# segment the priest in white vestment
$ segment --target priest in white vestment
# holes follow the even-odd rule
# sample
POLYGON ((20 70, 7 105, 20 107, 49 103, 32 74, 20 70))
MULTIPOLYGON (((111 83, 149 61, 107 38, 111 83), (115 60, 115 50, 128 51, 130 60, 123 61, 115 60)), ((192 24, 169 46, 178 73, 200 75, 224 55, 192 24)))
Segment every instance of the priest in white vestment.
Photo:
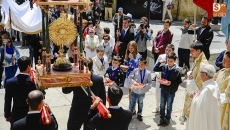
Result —
POLYGON ((221 126, 220 119, 221 115, 220 108, 220 97, 219 88, 217 84, 214 80, 213 78, 215 73, 215 69, 213 65, 208 64, 202 66, 200 71, 200 75, 203 82, 202 85, 203 85, 201 89, 199 91, 195 92, 194 91, 190 93, 190 97, 193 98, 190 110, 190 115, 188 127, 188 130, 221 130, 221 126))

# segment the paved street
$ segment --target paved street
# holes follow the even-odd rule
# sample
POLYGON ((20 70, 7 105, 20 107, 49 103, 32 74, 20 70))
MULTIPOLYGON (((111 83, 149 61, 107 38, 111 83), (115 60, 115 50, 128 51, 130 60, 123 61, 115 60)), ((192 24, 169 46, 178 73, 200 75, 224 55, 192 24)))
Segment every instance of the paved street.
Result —
MULTIPOLYGON (((180 123, 179 119, 181 112, 182 104, 182 100, 184 95, 185 89, 180 87, 176 94, 174 101, 173 107, 172 118, 170 125, 166 127, 157 127, 157 123, 159 119, 159 115, 155 115, 152 111, 155 107, 155 84, 153 81, 153 87, 146 94, 144 101, 143 118, 144 118, 143 122, 139 122, 136 118, 133 119, 129 127, 129 130, 185 130, 185 125, 180 123)), ((70 107, 72 98, 72 94, 63 94, 60 87, 46 90, 47 94, 46 95, 46 101, 50 106, 52 111, 56 117, 59 125, 59 130, 66 130, 66 126, 70 107)), ((220 32, 214 32, 215 36, 211 45, 211 53, 219 53, 226 48, 224 42, 225 40, 224 35, 220 32)), ((0 130, 9 130, 9 123, 5 121, 4 116, 4 89, 0 89, 0 96, 0 130)), ((173 22, 172 27, 171 25, 170 30, 174 33, 173 42, 177 49, 181 33, 180 28, 182 24, 181 22, 173 22)), ((124 95, 120 104, 124 109, 127 109, 129 104, 128 99, 127 90, 123 88, 124 92, 124 95)), ((160 21, 151 21, 151 27, 154 31, 154 37, 157 31, 163 29, 163 25, 158 22, 160 21)), ((29 52, 27 47, 21 47, 19 43, 16 44, 20 52, 21 56, 24 55, 28 56, 29 52)), ((102 27, 111 27, 111 32, 113 35, 113 27, 111 23, 101 22, 102 27)), ((151 67, 154 63, 150 63, 151 67)), ((135 21, 138 22, 138 20, 135 21)))

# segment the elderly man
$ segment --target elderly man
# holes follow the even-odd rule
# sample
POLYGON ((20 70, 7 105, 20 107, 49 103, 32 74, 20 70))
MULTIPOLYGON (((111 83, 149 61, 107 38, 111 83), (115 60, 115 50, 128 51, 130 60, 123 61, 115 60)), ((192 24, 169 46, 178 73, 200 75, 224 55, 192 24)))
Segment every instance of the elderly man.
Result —
POLYGON ((229 102, 230 96, 230 51, 226 51, 223 58, 223 66, 224 68, 219 71, 218 72, 215 76, 214 80, 215 79, 219 87, 221 96, 222 97, 226 99, 226 102, 221 105, 221 130, 229 130, 230 128, 230 122, 229 124, 230 118, 229 120, 230 112, 230 106, 229 102))
POLYGON ((220 96, 219 89, 217 84, 214 80, 213 78, 215 73, 215 69, 213 65, 208 64, 202 66, 199 74, 203 82, 202 85, 203 83, 202 89, 198 90, 200 91, 194 92, 194 91, 190 93, 190 97, 193 98, 193 99, 190 110, 190 114, 188 130, 219 130, 221 129, 220 116, 220 96))
POLYGON ((190 107, 192 102, 192 100, 189 96, 188 89, 192 89, 189 91, 197 91, 202 88, 202 82, 201 78, 199 74, 201 66, 207 64, 208 64, 208 62, 203 52, 203 44, 198 41, 190 45, 190 51, 191 55, 194 59, 194 63, 192 67, 191 68, 190 74, 188 78, 190 81, 194 83, 193 88, 191 88, 187 87, 187 92, 184 100, 183 114, 184 116, 180 118, 181 121, 185 121, 184 117, 187 117, 187 127, 189 122, 188 120, 190 111, 190 107))

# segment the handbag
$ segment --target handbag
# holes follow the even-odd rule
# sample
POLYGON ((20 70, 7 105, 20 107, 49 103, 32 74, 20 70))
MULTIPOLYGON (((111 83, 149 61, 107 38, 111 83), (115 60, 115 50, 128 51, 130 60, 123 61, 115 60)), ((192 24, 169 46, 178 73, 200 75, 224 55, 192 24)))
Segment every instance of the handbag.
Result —
POLYGON ((169 2, 167 6, 167 9, 170 10, 174 9, 174 4, 171 2, 169 2))
POLYGON ((163 41, 160 40, 163 40, 163 31, 161 31, 160 35, 159 32, 155 39, 157 40, 153 40, 152 50, 152 54, 159 53, 159 50, 157 53, 155 50, 154 42, 157 42, 158 44, 163 41), (159 39, 159 37, 160 37, 160 38, 159 39))

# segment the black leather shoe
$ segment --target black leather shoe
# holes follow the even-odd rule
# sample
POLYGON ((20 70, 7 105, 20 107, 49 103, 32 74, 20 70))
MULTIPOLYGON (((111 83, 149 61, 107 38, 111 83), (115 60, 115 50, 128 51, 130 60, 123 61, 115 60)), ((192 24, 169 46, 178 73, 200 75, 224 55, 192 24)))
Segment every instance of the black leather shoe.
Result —
POLYGON ((138 114, 137 118, 139 121, 143 121, 143 116, 139 115, 138 114))
POLYGON ((170 124, 170 120, 164 119, 164 123, 163 126, 168 126, 170 124))
POLYGON ((164 120, 162 119, 160 119, 159 124, 158 122, 157 126, 163 126, 164 124, 164 120))

